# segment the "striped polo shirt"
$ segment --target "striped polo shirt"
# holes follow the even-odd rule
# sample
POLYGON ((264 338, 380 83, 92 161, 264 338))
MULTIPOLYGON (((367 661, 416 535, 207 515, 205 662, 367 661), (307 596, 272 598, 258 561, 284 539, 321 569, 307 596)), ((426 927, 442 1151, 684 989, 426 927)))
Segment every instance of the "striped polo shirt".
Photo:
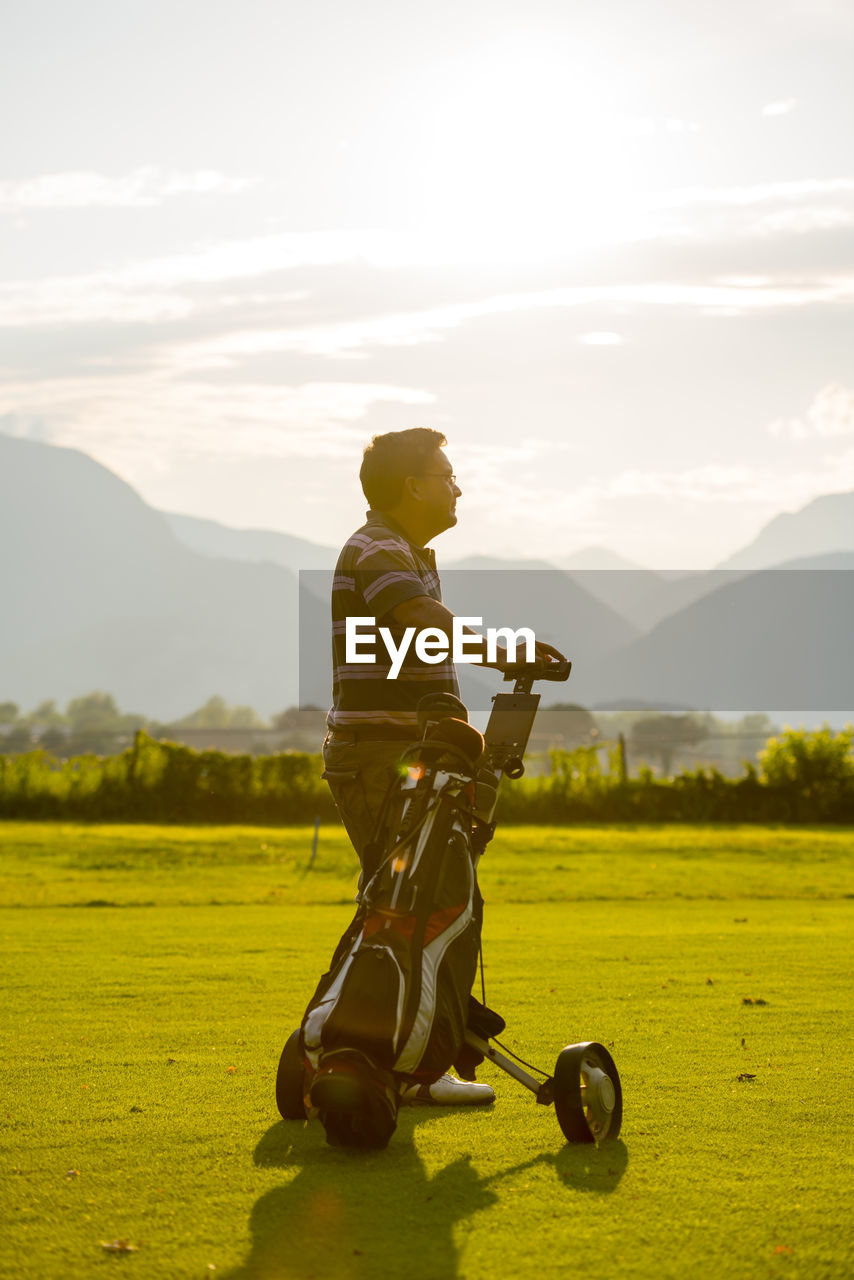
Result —
POLYGON ((434 550, 414 545, 389 517, 369 510, 366 523, 349 538, 339 556, 332 584, 333 705, 327 717, 330 727, 349 728, 372 726, 414 727, 417 722, 416 709, 419 699, 430 693, 447 692, 460 696, 454 663, 426 664, 417 659, 412 642, 397 678, 387 679, 392 663, 378 632, 372 646, 362 645, 363 651, 375 652, 375 664, 347 664, 345 630, 347 616, 374 618, 374 625, 390 627, 396 646, 404 630, 387 616, 399 603, 423 595, 441 601, 441 591, 434 550))

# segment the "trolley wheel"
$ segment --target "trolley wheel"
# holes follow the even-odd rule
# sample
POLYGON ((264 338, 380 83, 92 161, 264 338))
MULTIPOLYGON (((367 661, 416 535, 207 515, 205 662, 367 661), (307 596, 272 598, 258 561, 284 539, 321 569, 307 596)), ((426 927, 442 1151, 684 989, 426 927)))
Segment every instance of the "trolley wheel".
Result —
POLYGON ((553 1079, 554 1101, 558 1121, 567 1140, 572 1143, 598 1143, 608 1138, 616 1138, 620 1131, 622 1116, 622 1093, 620 1079, 613 1058, 604 1046, 596 1042, 584 1042, 566 1047, 558 1056, 553 1079))
POLYGON ((276 1100, 279 1111, 285 1120, 305 1120, 306 1114, 303 1095, 304 1075, 304 1065, 299 1042, 301 1033, 297 1029, 289 1037, 283 1049, 279 1063, 276 1081, 276 1100))

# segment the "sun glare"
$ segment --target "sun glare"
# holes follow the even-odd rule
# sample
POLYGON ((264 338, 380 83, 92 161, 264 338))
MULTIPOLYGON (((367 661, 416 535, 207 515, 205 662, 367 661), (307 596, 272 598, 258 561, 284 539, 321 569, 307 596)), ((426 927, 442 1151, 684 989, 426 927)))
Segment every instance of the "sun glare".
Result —
POLYGON ((529 43, 526 47, 497 46, 485 52, 476 64, 446 68, 421 123, 419 144, 412 151, 412 177, 419 228, 457 245, 467 258, 480 259, 541 257, 556 248, 581 250, 600 241, 632 234, 627 224, 634 182, 630 140, 621 124, 621 104, 610 77, 578 56, 574 62, 564 53, 529 43))

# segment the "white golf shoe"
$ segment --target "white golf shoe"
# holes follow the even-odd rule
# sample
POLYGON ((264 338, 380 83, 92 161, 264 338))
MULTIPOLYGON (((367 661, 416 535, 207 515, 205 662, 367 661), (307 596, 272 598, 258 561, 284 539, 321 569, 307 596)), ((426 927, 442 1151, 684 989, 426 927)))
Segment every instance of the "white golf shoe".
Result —
POLYGON ((463 1081, 447 1073, 431 1084, 405 1086, 400 1090, 399 1100, 402 1105, 465 1106, 479 1106, 491 1104, 495 1099, 494 1091, 489 1085, 473 1081, 463 1081))

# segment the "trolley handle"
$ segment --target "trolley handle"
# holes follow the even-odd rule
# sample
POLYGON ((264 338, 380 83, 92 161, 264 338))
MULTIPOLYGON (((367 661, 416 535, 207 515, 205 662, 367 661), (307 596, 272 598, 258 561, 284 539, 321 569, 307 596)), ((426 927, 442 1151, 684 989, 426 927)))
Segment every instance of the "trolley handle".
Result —
POLYGON ((541 680, 553 682, 565 682, 569 677, 572 666, 571 660, 563 658, 558 661, 547 663, 542 662, 528 663, 516 663, 510 664, 504 669, 503 676, 504 681, 516 681, 514 692, 530 692, 532 684, 536 681, 541 680))

